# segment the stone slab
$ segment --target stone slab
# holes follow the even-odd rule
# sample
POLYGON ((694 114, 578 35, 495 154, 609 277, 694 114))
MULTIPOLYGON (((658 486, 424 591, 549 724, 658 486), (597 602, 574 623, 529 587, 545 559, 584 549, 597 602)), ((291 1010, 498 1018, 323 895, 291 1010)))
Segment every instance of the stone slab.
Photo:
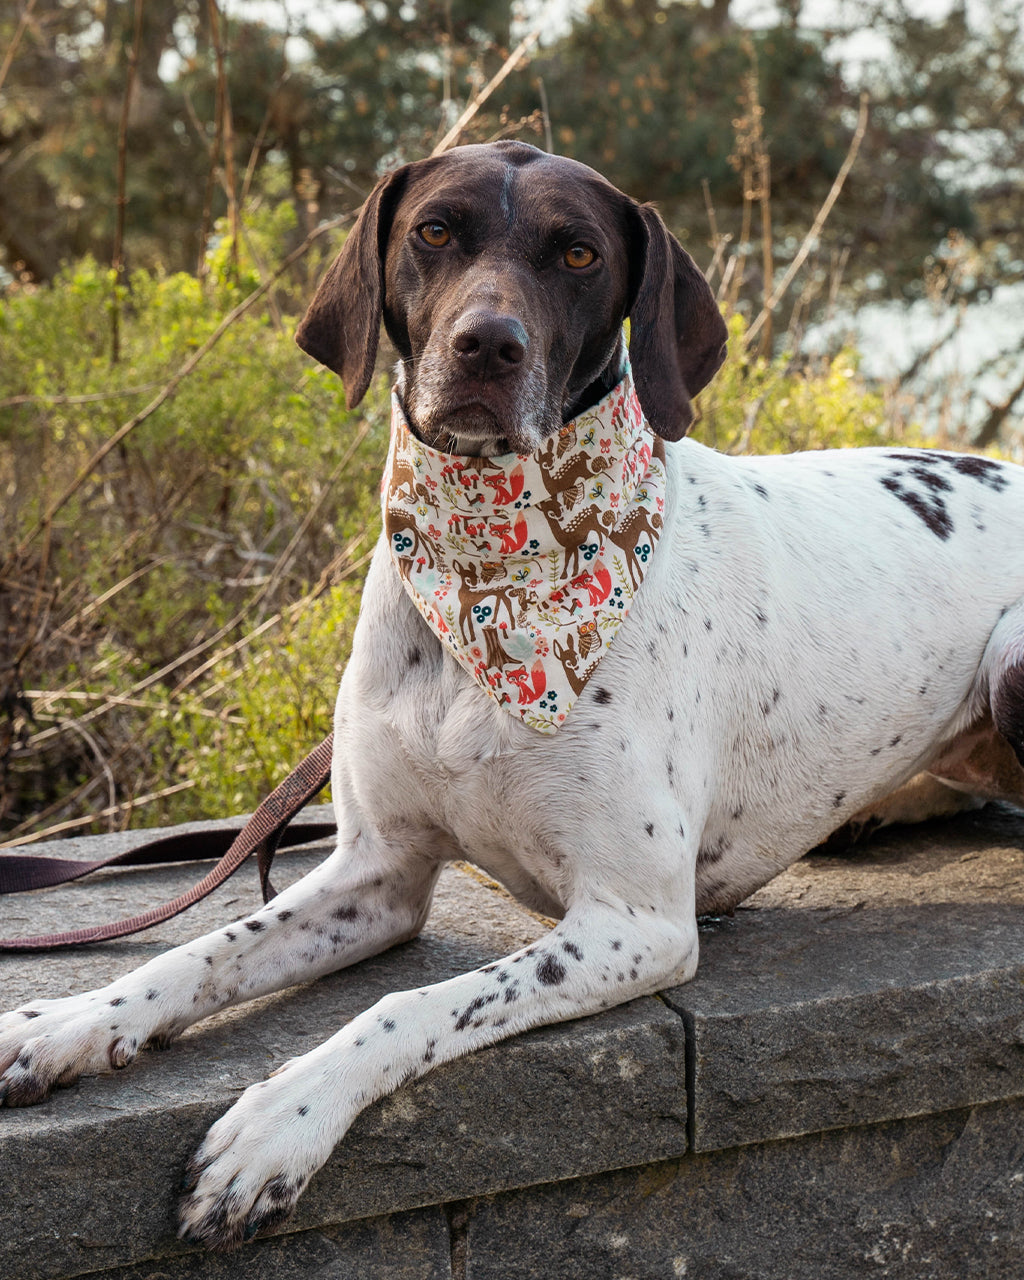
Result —
POLYGON ((1024 1265, 1024 1103, 1014 1102, 688 1157, 677 1161, 505 1194, 467 1205, 463 1280, 671 1280, 861 1280, 873 1276, 913 1280, 1020 1280, 1024 1265))
POLYGON ((808 857, 753 897, 732 918, 709 922, 702 930, 700 968, 695 982, 663 993, 665 1001, 684 1018, 690 1035, 693 1149, 703 1151, 1024 1095, 1024 818, 997 810, 900 832, 883 833, 853 857, 808 857))
POLYGON ((93 1273, 90 1280, 453 1280, 448 1222, 444 1208, 438 1207, 362 1220, 336 1228, 309 1231, 250 1243, 243 1252, 230 1255, 191 1254, 93 1273))
MULTIPOLYGON (((760 1218, 743 1204, 776 1180, 793 1182, 791 1214, 824 1231, 812 1202, 832 1163, 861 1179, 859 1136, 882 1132, 871 1123, 938 1112, 935 1130, 897 1160, 934 1161, 928 1151, 964 1150, 949 1109, 1024 1096, 1024 822, 1019 815, 988 811, 907 832, 882 834, 855 856, 807 858, 757 894, 731 918, 703 926, 701 971, 694 983, 581 1022, 541 1030, 447 1066, 367 1111, 311 1185, 290 1228, 296 1255, 329 1277, 337 1259, 321 1241, 362 1239, 371 1258, 378 1230, 367 1218, 677 1157, 687 1149, 687 1083, 693 1104, 690 1137, 706 1172, 733 1242, 715 1264, 710 1253, 666 1255, 650 1273, 719 1276, 766 1275, 739 1249, 744 1230, 756 1240, 760 1218), (798 1152, 794 1167, 770 1165, 770 1152, 798 1152), (715 1184, 711 1168, 735 1170, 715 1184)), ((0 1113, 0 1275, 18 1280, 113 1271, 118 1280, 210 1274, 173 1239, 174 1182, 204 1131, 246 1085, 315 1043, 388 991, 421 985, 488 961, 540 935, 545 925, 481 881, 450 868, 442 879, 431 920, 421 939, 340 974, 218 1015, 190 1031, 166 1054, 147 1054, 127 1072, 82 1082, 37 1108, 0 1113)), ((191 912, 132 940, 40 956, 0 956, 3 1005, 93 988, 166 948, 248 911, 258 900, 255 870, 247 868, 191 912)), ((107 872, 76 885, 0 900, 0 934, 40 932, 128 914, 178 893, 206 870, 203 866, 107 872)), ((47 854, 94 857, 136 839, 128 834, 50 845, 47 854)), ((593 1263, 560 1274, 634 1275, 609 1235, 593 1263)), ((903 1227, 894 1227, 856 1256, 887 1274, 903 1227)), ((677 1172, 634 1174, 644 1196, 679 1180, 700 1200, 686 1160, 677 1172)), ((282 886, 321 860, 324 849, 283 854, 274 875, 282 886)), ((440 1217, 409 1218, 411 1246, 424 1233, 445 1272, 440 1217)), ((1011 1195, 999 1180, 1016 1150, 1005 1149, 986 1128, 995 1198, 1011 1195)), ((1021 1132, 1018 1101, 968 1114, 1003 1116, 1021 1132)), ((799 1275, 848 1273, 823 1267, 821 1250, 799 1275)), ((874 1222, 896 1182, 876 1186, 874 1222)), ((899 1132, 924 1134, 931 1120, 920 1119, 899 1132)), ((846 1248, 860 1228, 835 1227, 846 1248)), ((868 1163, 886 1166, 881 1139, 868 1163)), ((557 1249, 541 1274, 557 1276, 557 1249)), ((463 1260, 471 1226, 459 1237, 463 1260)))
MULTIPOLYGON (((126 1072, 84 1080, 38 1107, 0 1112, 0 1274, 10 1280, 41 1280, 180 1256, 185 1250, 174 1238, 175 1189, 185 1162, 209 1126, 247 1086, 293 1055, 306 1051, 389 991, 421 986, 493 960, 541 935, 545 924, 472 876, 450 867, 442 875, 429 923, 419 939, 320 981, 225 1011, 191 1029, 166 1053, 146 1053, 126 1072)), ((305 1230, 506 1188, 681 1154, 687 1143, 684 1034, 679 1018, 651 997, 581 1022, 542 1029, 440 1069, 366 1111, 308 1189, 288 1230, 305 1230)), ((246 867, 193 910, 131 940, 41 955, 0 957, 0 986, 6 1008, 40 995, 62 995, 96 987, 164 949, 243 914, 259 900, 255 868, 246 867)), ((203 875, 203 865, 103 872, 88 881, 0 900, 2 936, 56 929, 129 914, 172 896, 203 875)), ((322 858, 323 848, 283 854, 274 868, 281 888, 322 858)), ((98 856, 95 843, 76 842, 78 856, 98 856)))

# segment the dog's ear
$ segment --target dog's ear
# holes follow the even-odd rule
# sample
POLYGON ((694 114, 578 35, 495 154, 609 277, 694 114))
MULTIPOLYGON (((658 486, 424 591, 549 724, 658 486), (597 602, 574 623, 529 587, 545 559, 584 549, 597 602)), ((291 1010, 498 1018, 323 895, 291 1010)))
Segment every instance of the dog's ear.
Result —
POLYGON ((708 383, 725 358, 727 330, 712 291, 701 271, 667 229, 653 205, 632 206, 634 229, 631 257, 630 356, 638 396, 648 422, 658 434, 672 441, 685 435, 694 418, 690 399, 708 383))
POLYGON ((345 386, 347 404, 352 409, 363 399, 372 377, 377 353, 384 298, 384 260, 394 212, 405 184, 406 169, 400 169, 380 181, 365 202, 341 250, 321 282, 297 330, 295 340, 302 350, 339 375, 345 386))

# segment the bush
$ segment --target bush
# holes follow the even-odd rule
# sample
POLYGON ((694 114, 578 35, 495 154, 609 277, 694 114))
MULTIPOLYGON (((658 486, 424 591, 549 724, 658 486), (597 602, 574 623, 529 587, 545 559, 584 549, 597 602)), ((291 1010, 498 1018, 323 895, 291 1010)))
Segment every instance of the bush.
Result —
POLYGON ((233 814, 253 809, 330 730, 335 695, 351 646, 360 598, 359 584, 346 581, 286 615, 268 639, 261 639, 215 664, 200 686, 178 698, 176 705, 160 714, 167 722, 168 758, 176 761, 175 773, 188 787, 162 805, 163 821, 187 820, 198 813, 207 816, 233 814))
MULTIPOLYGON (((77 263, 49 287, 11 290, 0 301, 0 547, 0 707, 0 827, 19 833, 32 824, 130 803, 191 778, 187 744, 203 744, 194 726, 203 719, 211 742, 231 742, 236 703, 255 715, 254 690, 239 698, 222 660, 195 680, 197 669, 250 630, 282 615, 264 652, 256 641, 238 667, 281 680, 285 633, 317 671, 331 633, 342 647, 323 678, 331 686, 347 649, 362 570, 379 528, 378 478, 387 436, 387 395, 380 384, 357 415, 347 412, 340 380, 306 360, 291 341, 295 320, 269 304, 237 319, 177 392, 90 471, 88 462, 126 420, 145 406, 217 327, 253 280, 251 263, 229 273, 214 251, 206 279, 138 271, 118 290, 120 358, 111 362, 112 274, 89 260, 77 263), (46 511, 82 474, 86 479, 49 521, 46 511), (287 611, 299 599, 309 599, 309 621, 287 611)), ((281 713, 298 727, 313 717, 320 738, 329 729, 329 688, 321 706, 298 700, 281 713)), ((133 823, 185 816, 186 800, 173 797, 134 812, 133 823)), ((245 804, 263 788, 258 779, 236 792, 245 804)))
MULTIPOLYGON (((337 684, 350 648, 364 569, 379 531, 379 475, 387 439, 387 395, 381 382, 357 414, 346 411, 340 381, 307 362, 290 341, 295 319, 269 304, 238 319, 174 396, 110 453, 47 524, 41 517, 121 423, 146 403, 211 333, 256 277, 252 261, 235 264, 219 245, 206 279, 137 271, 120 293, 120 359, 110 359, 111 274, 87 259, 63 274, 52 287, 12 292, 0 302, 0 483, 4 488, 2 545, 19 547, 0 572, 6 737, 0 737, 0 780, 6 801, 0 822, 11 836, 64 821, 77 829, 106 809, 110 825, 162 823, 251 809, 328 731, 337 684)), ((850 351, 803 367, 789 355, 767 360, 745 352, 743 320, 732 317, 729 361, 702 397, 698 438, 727 451, 774 451, 879 443, 887 437, 883 399, 862 386, 850 351)))
MULTIPOLYGON (((856 352, 846 349, 802 363, 786 352, 769 359, 747 350, 744 344, 746 326, 742 317, 734 314, 729 321, 729 356, 720 372, 700 398, 700 420, 692 435, 704 443, 728 453, 775 453, 881 444, 893 438, 882 395, 866 387, 858 373, 856 352)), ((912 443, 916 436, 900 435, 904 443, 912 443)))

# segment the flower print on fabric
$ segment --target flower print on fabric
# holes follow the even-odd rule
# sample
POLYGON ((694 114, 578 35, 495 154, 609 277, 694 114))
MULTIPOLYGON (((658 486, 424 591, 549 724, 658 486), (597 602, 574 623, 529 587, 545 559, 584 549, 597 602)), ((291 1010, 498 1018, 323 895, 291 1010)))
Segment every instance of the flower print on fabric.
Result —
POLYGON ((618 631, 641 584, 662 529, 665 498, 664 446, 645 423, 628 366, 623 380, 595 407, 583 413, 531 455, 506 454, 492 459, 444 454, 425 446, 411 433, 397 397, 393 395, 391 445, 382 485, 384 525, 393 559, 415 605, 444 645, 498 704, 539 732, 554 733, 563 722, 618 631))

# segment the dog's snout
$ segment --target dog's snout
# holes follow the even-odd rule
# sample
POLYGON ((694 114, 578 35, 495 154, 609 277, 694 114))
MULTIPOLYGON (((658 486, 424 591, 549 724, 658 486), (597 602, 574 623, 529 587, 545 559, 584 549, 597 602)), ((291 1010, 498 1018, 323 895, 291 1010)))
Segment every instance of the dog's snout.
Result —
POLYGON ((493 377, 514 371, 523 363, 530 340, 524 326, 516 317, 491 311, 478 310, 464 314, 453 330, 451 341, 452 348, 466 371, 484 377, 493 377))

